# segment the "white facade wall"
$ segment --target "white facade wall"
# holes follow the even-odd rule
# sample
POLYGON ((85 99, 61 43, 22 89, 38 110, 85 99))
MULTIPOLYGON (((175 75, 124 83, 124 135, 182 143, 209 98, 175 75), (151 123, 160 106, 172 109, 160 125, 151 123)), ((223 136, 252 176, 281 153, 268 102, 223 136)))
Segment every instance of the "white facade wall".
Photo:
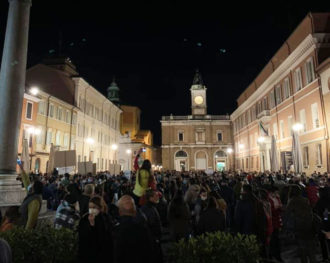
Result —
POLYGON ((116 144, 119 148, 120 127, 120 118, 121 110, 82 78, 73 78, 76 85, 75 103, 78 108, 78 113, 76 131, 76 140, 77 162, 87 161, 91 161, 96 164, 96 171, 103 171, 108 170, 111 164, 118 163, 118 150, 113 150, 112 145, 116 144))

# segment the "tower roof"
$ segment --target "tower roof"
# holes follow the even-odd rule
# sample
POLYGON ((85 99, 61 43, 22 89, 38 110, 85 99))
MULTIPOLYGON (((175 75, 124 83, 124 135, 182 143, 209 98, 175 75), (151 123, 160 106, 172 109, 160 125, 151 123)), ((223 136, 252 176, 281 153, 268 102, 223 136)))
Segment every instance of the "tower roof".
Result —
POLYGON ((113 77, 113 81, 112 82, 108 88, 108 91, 119 91, 119 88, 116 82, 115 81, 115 77, 113 77))
POLYGON ((193 81, 193 85, 200 85, 204 86, 204 84, 200 71, 199 73, 199 69, 196 69, 196 71, 193 81))

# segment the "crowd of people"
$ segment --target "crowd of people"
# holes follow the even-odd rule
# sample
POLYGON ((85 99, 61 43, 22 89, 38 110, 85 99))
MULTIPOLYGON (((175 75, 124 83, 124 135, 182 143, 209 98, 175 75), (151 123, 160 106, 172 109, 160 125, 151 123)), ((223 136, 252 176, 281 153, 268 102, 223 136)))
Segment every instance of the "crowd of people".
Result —
POLYGON ((320 249, 324 262, 329 262, 330 228, 329 220, 330 204, 330 178, 327 174, 297 175, 293 173, 273 173, 215 172, 211 174, 193 171, 152 171, 150 161, 144 160, 143 165, 129 176, 123 174, 111 175, 107 172, 100 173, 95 176, 90 174, 84 175, 35 175, 22 173, 21 179, 28 193, 20 207, 10 207, 2 218, 0 231, 8 231, 17 225, 22 225, 26 228, 36 228, 38 216, 43 200, 47 200, 47 209, 56 211, 53 223, 56 229, 68 228, 78 232, 78 262, 98 262, 105 259, 109 262, 164 262, 165 256, 162 249, 162 237, 165 228, 169 230, 171 242, 186 239, 209 232, 224 231, 256 236, 260 245, 261 257, 266 260, 276 260, 282 263, 283 237, 295 242, 301 262, 317 262, 316 256, 320 249))

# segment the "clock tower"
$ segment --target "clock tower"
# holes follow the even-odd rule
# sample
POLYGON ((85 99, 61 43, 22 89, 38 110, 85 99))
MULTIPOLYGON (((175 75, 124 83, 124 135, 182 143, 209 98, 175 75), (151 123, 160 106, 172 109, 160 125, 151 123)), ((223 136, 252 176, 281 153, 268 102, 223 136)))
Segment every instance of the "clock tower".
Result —
POLYGON ((206 87, 203 82, 202 77, 198 69, 197 68, 194 78, 193 83, 190 90, 191 91, 192 111, 192 115, 205 115, 207 114, 206 93, 206 87))

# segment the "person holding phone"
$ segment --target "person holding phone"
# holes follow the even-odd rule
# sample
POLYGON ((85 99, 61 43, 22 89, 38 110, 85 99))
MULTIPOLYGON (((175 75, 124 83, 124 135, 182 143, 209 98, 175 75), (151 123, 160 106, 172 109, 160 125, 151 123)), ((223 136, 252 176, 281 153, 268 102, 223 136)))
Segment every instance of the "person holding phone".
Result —
POLYGON ((19 210, 22 218, 23 223, 26 229, 31 229, 36 227, 40 210, 41 210, 42 201, 43 183, 37 180, 31 183, 30 179, 27 173, 26 173, 20 160, 18 160, 18 164, 21 170, 21 174, 24 187, 27 191, 27 195, 23 201, 21 205, 19 210))

